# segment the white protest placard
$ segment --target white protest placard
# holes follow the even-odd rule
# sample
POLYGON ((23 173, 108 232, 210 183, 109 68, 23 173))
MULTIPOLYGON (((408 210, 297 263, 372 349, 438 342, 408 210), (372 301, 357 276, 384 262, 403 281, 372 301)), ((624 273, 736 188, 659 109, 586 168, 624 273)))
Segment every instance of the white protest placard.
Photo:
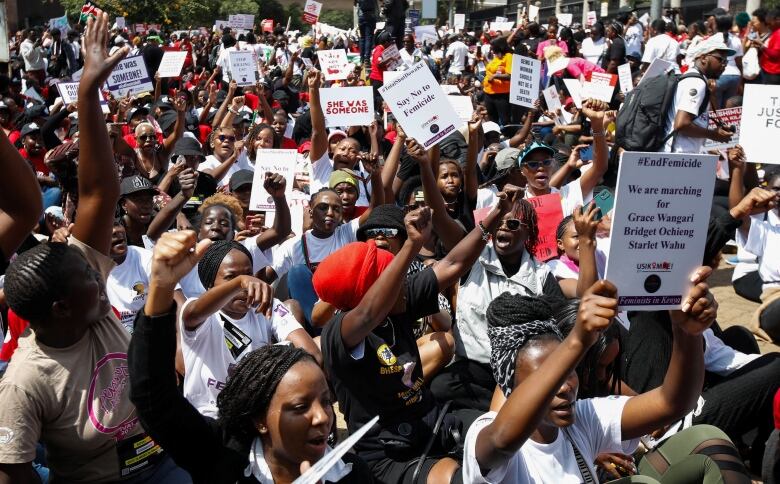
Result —
POLYGON ((327 127, 368 126, 374 119, 374 100, 372 87, 368 86, 354 87, 319 88, 321 106, 324 114, 327 127))
POLYGON ((275 211, 274 201, 263 186, 266 172, 282 174, 286 181, 285 196, 288 198, 292 196, 293 186, 297 160, 297 150, 272 149, 261 149, 257 151, 254 175, 250 199, 249 209, 255 211, 275 211))
POLYGON ((426 63, 418 62, 409 69, 401 73, 399 77, 379 88, 379 92, 408 136, 417 140, 423 148, 427 149, 437 144, 450 134, 455 131, 458 117, 426 63))
MULTIPOLYGON (((66 106, 72 103, 77 102, 78 96, 79 82, 63 82, 55 84, 56 86, 64 105, 66 106)), ((103 113, 109 113, 110 109, 103 93, 99 88, 98 90, 99 100, 103 113)))
POLYGON ((582 92, 583 86, 579 79, 562 79, 576 107, 580 109, 582 108, 582 92))
POLYGON ((441 87, 443 91, 444 92, 449 95, 450 94, 461 95, 461 91, 457 85, 449 84, 442 84, 441 87))
POLYGON ((620 84, 621 93, 626 94, 632 90, 633 90, 633 84, 631 68, 629 63, 625 63, 625 64, 618 66, 618 76, 620 84))
POLYGON ((216 31, 220 32, 227 28, 231 28, 229 26, 229 21, 227 20, 215 20, 214 27, 213 25, 213 30, 216 31))
POLYGON ((326 80, 341 80, 346 79, 353 68, 349 64, 346 53, 343 49, 337 49, 335 50, 322 50, 317 52, 321 69, 326 80))
MULTIPOLYGON (((562 111, 562 105, 560 101, 560 97, 557 90, 556 86, 552 85, 542 91, 548 111, 552 113, 557 113, 558 109, 562 111)), ((556 124, 560 124, 562 120, 560 116, 556 116, 556 124)))
POLYGON ((448 95, 447 99, 461 121, 461 125, 470 121, 474 111, 473 104, 470 96, 454 95, 448 95))
POLYGON ((646 12, 638 19, 640 23, 641 23, 645 26, 649 25, 650 17, 649 13, 646 12))
POLYGON ((419 25, 414 27, 415 34, 415 38, 418 42, 425 43, 426 39, 434 42, 439 39, 438 34, 434 25, 419 25))
POLYGON ((392 43, 390 46, 385 48, 382 53, 381 57, 381 61, 386 63, 385 69, 387 70, 394 71, 403 64, 400 54, 396 45, 392 43))
POLYGON ((106 82, 109 91, 113 92, 116 97, 124 97, 138 93, 154 91, 154 87, 142 55, 138 55, 130 56, 120 61, 111 73, 106 82))
POLYGON ((573 20, 573 14, 571 13, 562 13, 558 15, 557 15, 559 23, 562 26, 568 27, 572 24, 573 20))
POLYGON ((628 152, 624 152, 620 161, 612 222, 609 254, 606 267, 606 278, 619 288, 618 301, 620 310, 649 310, 680 309, 682 300, 692 286, 690 277, 695 269, 701 265, 706 241, 715 180, 717 156, 712 155, 628 152))
POLYGON ((165 51, 158 70, 159 75, 161 78, 178 77, 180 74, 188 53, 187 51, 165 51))
POLYGON ((591 80, 584 84, 582 97, 586 99, 590 98, 600 100, 606 102, 610 102, 617 84, 618 76, 614 74, 593 72, 591 75, 591 80))
POLYGON ((318 18, 322 7, 322 3, 314 0, 307 0, 304 9, 303 15, 302 16, 305 23, 314 24, 318 22, 318 18))
POLYGON ((125 17, 116 17, 115 20, 116 27, 121 30, 125 29, 126 27, 126 21, 125 17))
POLYGON ((510 85, 510 103, 527 107, 533 107, 534 103, 538 99, 541 71, 541 64, 539 60, 529 58, 513 54, 512 61, 512 67, 510 85))
POLYGON ((229 15, 228 24, 230 28, 252 30, 254 25, 254 15, 250 14, 236 14, 232 15, 229 15))
POLYGON ((495 32, 499 31, 503 32, 507 32, 512 30, 514 26, 514 21, 508 22, 490 22, 490 30, 495 32))
POLYGON ((780 91, 776 85, 748 84, 744 88, 742 115, 740 127, 740 143, 743 147, 748 161, 752 162, 772 164, 780 164, 780 153, 773 141, 780 139, 780 91))
POLYGON ((593 25, 597 22, 597 15, 596 11, 588 11, 587 16, 587 26, 589 27, 593 25))
POLYGON ((257 70, 257 65, 253 51, 229 51, 228 63, 229 69, 228 76, 231 80, 235 80, 238 86, 245 86, 254 85, 259 79, 259 74, 257 70))
POLYGON ((655 58, 650 64, 642 77, 639 82, 640 85, 644 80, 650 79, 659 75, 664 74, 673 69, 674 69, 675 65, 673 63, 660 58, 655 58))
POLYGON ((465 27, 465 14, 461 14, 457 13, 454 16, 453 27, 457 30, 466 28, 465 27))
POLYGON ((528 17, 529 21, 534 22, 538 22, 538 19, 540 7, 539 7, 535 5, 529 5, 528 10, 528 17))
POLYGON ((508 17, 498 16, 496 18, 495 16, 495 21, 498 22, 502 23, 508 21, 508 17))
POLYGON ((601 17, 606 17, 610 14, 608 12, 609 6, 609 5, 608 1, 603 1, 601 4, 600 13, 601 17))
POLYGON ((743 109, 743 107, 739 107, 723 109, 708 113, 709 123, 709 129, 713 130, 717 129, 717 121, 728 127, 734 127, 735 131, 730 141, 723 143, 708 139, 705 140, 704 146, 705 150, 710 150, 731 148, 740 143, 740 132, 743 109))

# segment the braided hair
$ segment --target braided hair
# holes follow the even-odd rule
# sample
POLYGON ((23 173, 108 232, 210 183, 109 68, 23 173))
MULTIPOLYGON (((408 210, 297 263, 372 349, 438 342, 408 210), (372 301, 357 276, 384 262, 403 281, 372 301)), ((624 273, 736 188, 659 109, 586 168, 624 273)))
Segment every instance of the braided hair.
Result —
POLYGON ((533 255, 539 241, 538 218, 536 213, 531 203, 525 199, 521 199, 516 206, 515 212, 515 216, 528 226, 528 236, 525 242, 525 249, 528 254, 533 255))
POLYGON ((198 264, 198 272, 199 278, 205 289, 209 289, 213 287, 220 265, 224 259, 231 250, 238 250, 248 257, 251 265, 252 260, 252 256, 248 249, 238 242, 234 241, 220 240, 212 243, 207 250, 205 254, 198 264))
POLYGON ((286 345, 268 345, 251 352, 242 359, 234 369, 224 388, 217 397, 217 406, 219 410, 219 419, 228 433, 246 444, 250 443, 256 435, 254 418, 265 415, 279 383, 290 368, 298 362, 309 361, 316 364, 314 358, 304 350, 286 345))
MULTIPOLYGON (((568 225, 573 222, 573 215, 569 215, 564 217, 558 225, 556 231, 556 240, 561 241, 565 235, 568 225)), ((562 252, 559 248, 558 250, 559 256, 562 252)))
POLYGON ((558 305, 560 300, 550 296, 525 296, 515 295, 505 292, 493 300, 488 306, 486 313, 488 324, 488 333, 491 349, 491 366, 495 380, 507 398, 515 386, 515 371, 518 354, 533 341, 548 340, 561 341, 563 337, 553 319, 554 307, 558 305))
POLYGON ((19 317, 29 321, 39 321, 44 320, 50 316, 53 304, 62 297, 67 289, 65 282, 69 280, 69 275, 64 270, 68 268, 63 262, 69 250, 69 245, 62 243, 51 242, 38 245, 18 255, 7 269, 4 288, 8 305, 19 317))

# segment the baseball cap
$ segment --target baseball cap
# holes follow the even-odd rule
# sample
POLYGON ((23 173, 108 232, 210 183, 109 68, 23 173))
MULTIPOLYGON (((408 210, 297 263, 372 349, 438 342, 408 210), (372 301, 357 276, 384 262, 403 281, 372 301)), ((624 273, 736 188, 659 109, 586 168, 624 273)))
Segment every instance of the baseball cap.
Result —
POLYGON ((25 124, 21 130, 20 137, 23 137, 40 131, 40 128, 36 123, 32 122, 32 123, 25 124))
POLYGON ((534 141, 524 149, 521 154, 519 161, 519 166, 523 164, 530 154, 538 150, 543 150, 547 152, 551 156, 555 155, 556 151, 551 147, 545 144, 538 141, 534 141))
POLYGON ((300 144, 298 148, 298 153, 301 154, 305 153, 311 150, 311 142, 307 140, 300 144))
POLYGON ((150 112, 148 108, 142 107, 138 107, 136 108, 132 108, 128 113, 126 118, 126 122, 129 123, 132 119, 134 117, 137 115, 143 116, 143 117, 147 116, 150 112))
POLYGON ((519 167, 518 159, 522 152, 516 148, 509 147, 501 149, 496 155, 495 160, 496 171, 508 170, 507 169, 519 167))
POLYGON ((189 136, 183 136, 175 145, 173 152, 173 156, 200 156, 205 157, 201 149, 200 143, 195 139, 189 136))
POLYGON ((497 123, 490 121, 486 122, 485 121, 482 125, 484 133, 486 134, 490 132, 496 132, 500 134, 500 127, 497 123))
POLYGON ((360 190, 357 176, 355 174, 352 170, 346 169, 339 169, 334 171, 333 171, 329 179, 329 188, 333 189, 334 188, 341 183, 346 183, 353 186, 359 193, 360 190))
POLYGON ((253 183, 254 176, 254 172, 246 169, 242 169, 235 172, 231 177, 229 183, 229 188, 231 192, 233 192, 242 187, 253 183))
POLYGON ((347 133, 341 130, 333 130, 329 133, 328 138, 328 142, 330 142, 333 137, 338 136, 342 136, 340 137, 345 138, 347 137, 347 133))
POLYGON ((702 41, 695 46, 690 53, 692 58, 695 59, 713 52, 722 51, 728 56, 733 56, 736 52, 732 49, 723 41, 723 36, 717 35, 702 41))
POLYGON ((128 177, 122 180, 120 186, 122 197, 135 193, 142 192, 149 192, 156 193, 157 191, 156 187, 147 179, 138 175, 128 177))

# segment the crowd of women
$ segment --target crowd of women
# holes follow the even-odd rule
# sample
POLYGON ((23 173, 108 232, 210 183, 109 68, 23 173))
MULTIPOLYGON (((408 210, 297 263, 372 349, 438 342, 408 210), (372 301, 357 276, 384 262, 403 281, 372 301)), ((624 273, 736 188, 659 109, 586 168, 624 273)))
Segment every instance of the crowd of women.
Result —
POLYGON ((618 312, 619 287, 603 279, 610 238, 610 217, 592 202, 595 192, 615 190, 616 118, 623 96, 617 92, 611 102, 585 98, 578 109, 562 81, 631 64, 637 82, 653 58, 669 51, 677 68, 710 74, 713 106, 739 106, 744 83, 775 84, 774 57, 780 62, 780 11, 755 11, 752 20, 718 11, 687 29, 673 19, 656 19, 646 29, 629 9, 612 22, 598 22, 589 28, 524 21, 510 32, 458 33, 430 44, 380 31, 372 55, 344 81, 324 81, 315 51, 355 47, 347 37, 225 32, 133 36, 111 26, 102 11, 66 39, 34 28, 19 34, 14 46, 20 57, 11 77, 0 76, 0 249, 4 340, 0 354, 0 483, 72 482, 179 483, 290 483, 334 450, 340 440, 368 425, 368 432, 320 478, 323 483, 581 483, 607 482, 718 483, 780 482, 780 357, 760 353, 756 338, 780 341, 780 172, 746 157, 740 145, 723 151, 704 254, 678 311, 618 312), (425 61, 441 82, 474 102, 471 120, 428 151, 382 110, 383 50, 401 42, 401 69, 425 61), (545 59, 544 83, 558 86, 565 116, 540 101, 525 110, 508 102, 513 53, 545 59), (374 85, 378 112, 371 124, 327 128, 319 88, 374 85), (722 329, 708 281, 731 240, 738 248, 733 284, 738 294, 762 303, 757 313, 742 312, 744 324, 722 329), (134 49, 143 54, 155 91, 123 96, 100 92, 114 67, 134 49), (563 218, 557 226, 557 255, 544 263, 539 256, 540 224, 533 198, 558 194, 563 218), (260 81, 244 88, 227 79, 226 58, 233 49, 254 51, 260 81), (254 170, 259 155, 270 148, 297 151, 293 177, 254 170), (177 79, 156 76, 164 50, 187 50, 184 71, 177 79), (78 77, 78 99, 64 103, 55 86, 78 77), (761 71, 750 80, 741 67, 753 48, 761 71), (261 198, 274 210, 252 210, 252 200, 261 198))

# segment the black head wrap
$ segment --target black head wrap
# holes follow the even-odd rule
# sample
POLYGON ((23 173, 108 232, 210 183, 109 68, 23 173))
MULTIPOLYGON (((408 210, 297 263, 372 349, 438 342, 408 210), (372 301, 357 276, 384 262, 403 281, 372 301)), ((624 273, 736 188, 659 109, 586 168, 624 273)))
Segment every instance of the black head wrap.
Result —
POLYGON ((252 256, 248 249, 238 242, 234 241, 219 240, 212 243, 203 257, 198 264, 198 274, 201 282, 205 289, 210 289, 213 285, 220 265, 228 253, 233 249, 238 250, 243 253, 252 261, 252 256))

